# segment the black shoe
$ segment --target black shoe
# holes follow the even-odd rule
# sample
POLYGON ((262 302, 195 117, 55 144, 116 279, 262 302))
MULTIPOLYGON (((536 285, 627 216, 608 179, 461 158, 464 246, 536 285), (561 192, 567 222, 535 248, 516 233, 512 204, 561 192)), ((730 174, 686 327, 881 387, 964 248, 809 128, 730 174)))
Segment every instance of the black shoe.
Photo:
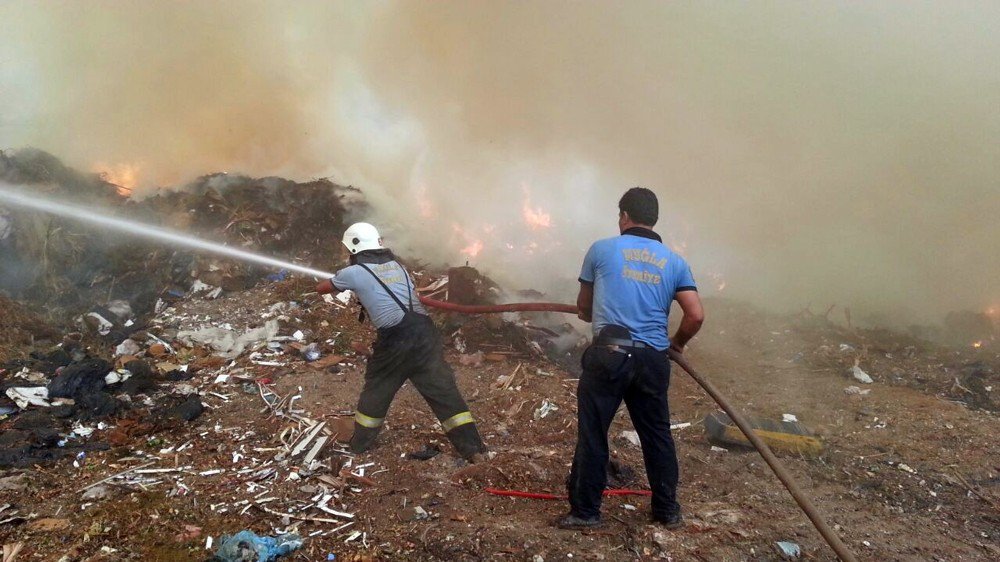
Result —
POLYGON ((682 528, 684 525, 684 520, 682 515, 679 511, 665 516, 653 516, 653 522, 671 530, 682 528))
POLYGON ((556 522, 556 526, 561 529, 572 530, 583 530, 597 528, 601 527, 604 524, 599 516, 592 518, 582 518, 572 514, 568 514, 556 522))

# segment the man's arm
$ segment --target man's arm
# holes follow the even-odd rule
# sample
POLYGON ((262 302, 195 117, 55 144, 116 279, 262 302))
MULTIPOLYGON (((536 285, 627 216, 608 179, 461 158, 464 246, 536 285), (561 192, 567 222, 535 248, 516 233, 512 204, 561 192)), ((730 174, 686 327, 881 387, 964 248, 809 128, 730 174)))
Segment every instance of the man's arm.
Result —
POLYGON ((697 333, 700 329, 704 320, 704 310, 698 292, 694 290, 687 290, 676 293, 675 297, 683 312, 683 316, 679 328, 671 340, 671 348, 680 353, 682 353, 685 346, 697 333))
POLYGON ((578 317, 585 322, 592 322, 593 298, 594 294, 593 289, 593 284, 584 282, 581 282, 577 302, 577 306, 579 310, 578 317))

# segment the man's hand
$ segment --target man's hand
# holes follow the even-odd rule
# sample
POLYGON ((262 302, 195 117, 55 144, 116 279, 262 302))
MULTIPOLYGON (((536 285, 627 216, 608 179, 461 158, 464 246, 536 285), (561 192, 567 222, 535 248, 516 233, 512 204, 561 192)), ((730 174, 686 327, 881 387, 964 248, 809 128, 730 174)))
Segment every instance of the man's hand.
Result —
POLYGON ((671 342, 670 349, 678 354, 683 354, 684 350, 684 346, 678 346, 675 342, 671 342))
POLYGON ((586 322, 592 322, 593 296, 593 284, 581 282, 577 302, 577 306, 579 310, 578 314, 578 318, 586 322))
POLYGON ((317 285, 316 290, 319 294, 323 294, 332 293, 334 289, 332 282, 329 280, 324 280, 317 285))

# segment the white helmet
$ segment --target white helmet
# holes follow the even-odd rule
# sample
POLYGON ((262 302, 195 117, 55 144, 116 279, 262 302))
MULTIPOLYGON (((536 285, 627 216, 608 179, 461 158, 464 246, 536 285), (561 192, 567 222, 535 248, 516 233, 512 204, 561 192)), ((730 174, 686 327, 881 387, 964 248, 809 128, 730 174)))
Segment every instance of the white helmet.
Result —
POLYGON ((345 232, 343 238, 343 243, 353 255, 364 250, 383 249, 381 237, 376 227, 368 223, 361 222, 351 225, 345 232))

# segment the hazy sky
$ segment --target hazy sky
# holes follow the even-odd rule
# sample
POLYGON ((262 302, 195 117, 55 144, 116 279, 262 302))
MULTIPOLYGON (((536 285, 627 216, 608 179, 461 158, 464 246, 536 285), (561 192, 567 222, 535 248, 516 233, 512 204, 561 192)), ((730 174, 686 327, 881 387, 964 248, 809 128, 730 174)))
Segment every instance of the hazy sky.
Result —
POLYGON ((481 244, 473 262, 514 286, 573 292, 582 254, 593 239, 616 234, 616 197, 633 184, 650 187, 661 196, 661 234, 685 251, 705 292, 725 281, 727 293, 782 308, 839 303, 857 311, 933 321, 950 309, 1000 304, 1000 2, 630 2, 622 4, 579 2, 22 2, 0 2, 0 147, 38 146, 81 168, 131 171, 144 188, 180 183, 197 175, 221 170, 304 179, 325 175, 364 188, 374 198, 391 242, 423 256, 455 263, 481 244))

